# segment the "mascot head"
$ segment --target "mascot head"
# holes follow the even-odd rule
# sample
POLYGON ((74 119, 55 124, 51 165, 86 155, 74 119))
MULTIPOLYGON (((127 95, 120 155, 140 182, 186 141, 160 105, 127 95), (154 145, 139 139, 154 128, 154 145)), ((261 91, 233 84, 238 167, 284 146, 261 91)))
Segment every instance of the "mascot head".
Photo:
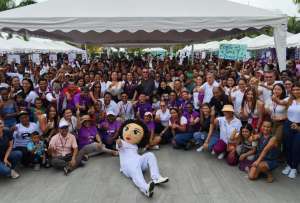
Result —
POLYGON ((149 132, 147 127, 142 121, 138 120, 126 120, 122 125, 119 130, 119 137, 125 141, 126 142, 131 144, 135 144, 142 148, 143 147, 144 147, 148 144, 149 138, 149 132))

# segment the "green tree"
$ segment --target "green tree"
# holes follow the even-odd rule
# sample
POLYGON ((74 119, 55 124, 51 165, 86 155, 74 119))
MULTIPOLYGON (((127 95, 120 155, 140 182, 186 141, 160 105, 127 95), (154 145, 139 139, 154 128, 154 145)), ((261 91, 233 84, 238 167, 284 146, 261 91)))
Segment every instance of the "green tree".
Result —
POLYGON ((29 5, 34 4, 37 2, 33 0, 22 0, 17 7, 21 7, 29 5))
POLYGON ((300 22, 299 20, 298 22, 296 17, 289 17, 288 22, 288 32, 290 32, 295 34, 300 32, 300 22))
POLYGON ((16 6, 14 1, 12 0, 0 0, 0 11, 2 11, 10 9, 15 7, 16 6))

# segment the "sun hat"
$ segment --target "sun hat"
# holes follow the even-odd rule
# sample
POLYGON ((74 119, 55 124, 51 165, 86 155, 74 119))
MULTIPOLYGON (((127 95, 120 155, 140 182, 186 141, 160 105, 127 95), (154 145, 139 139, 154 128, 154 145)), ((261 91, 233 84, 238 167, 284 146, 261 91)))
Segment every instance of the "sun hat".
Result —
POLYGON ((223 112, 234 112, 233 106, 231 105, 224 105, 222 109, 223 112))

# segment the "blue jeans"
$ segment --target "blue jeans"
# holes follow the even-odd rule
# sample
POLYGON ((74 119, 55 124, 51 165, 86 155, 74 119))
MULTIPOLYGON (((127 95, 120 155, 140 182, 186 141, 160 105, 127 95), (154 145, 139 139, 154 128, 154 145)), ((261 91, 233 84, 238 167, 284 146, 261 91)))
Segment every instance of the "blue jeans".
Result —
POLYGON ((300 162, 300 132, 296 130, 291 129, 290 125, 291 127, 292 122, 288 121, 285 121, 283 129, 284 137, 284 146, 287 160, 287 164, 293 169, 297 169, 298 166, 300 162))
MULTIPOLYGON (((196 142, 196 144, 202 146, 204 143, 207 137, 208 133, 206 132, 195 132, 193 135, 194 139, 196 142)), ((213 133, 208 144, 208 149, 211 151, 213 147, 217 142, 219 138, 219 135, 215 133, 213 133)))
POLYGON ((11 169, 14 169, 19 161, 21 160, 22 156, 22 152, 20 151, 11 151, 10 156, 9 154, 8 160, 11 164, 11 167, 6 166, 3 162, 3 160, 0 161, 0 175, 7 176, 8 178, 11 174, 11 169))
POLYGON ((177 146, 180 147, 185 147, 188 142, 192 139, 193 139, 193 133, 180 133, 175 135, 175 139, 174 139, 177 146))

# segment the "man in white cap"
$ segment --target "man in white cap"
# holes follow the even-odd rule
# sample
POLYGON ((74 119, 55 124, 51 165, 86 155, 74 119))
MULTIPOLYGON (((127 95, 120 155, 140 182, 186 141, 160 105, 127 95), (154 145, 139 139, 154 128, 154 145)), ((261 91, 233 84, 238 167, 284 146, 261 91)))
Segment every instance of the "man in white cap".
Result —
POLYGON ((69 124, 65 120, 61 120, 59 124, 59 133, 53 136, 50 141, 49 146, 48 152, 51 156, 51 163, 53 167, 60 169, 64 169, 64 171, 65 175, 66 175, 78 166, 81 161, 82 157, 81 152, 78 156, 78 148, 75 136, 69 133, 68 130, 69 124))

